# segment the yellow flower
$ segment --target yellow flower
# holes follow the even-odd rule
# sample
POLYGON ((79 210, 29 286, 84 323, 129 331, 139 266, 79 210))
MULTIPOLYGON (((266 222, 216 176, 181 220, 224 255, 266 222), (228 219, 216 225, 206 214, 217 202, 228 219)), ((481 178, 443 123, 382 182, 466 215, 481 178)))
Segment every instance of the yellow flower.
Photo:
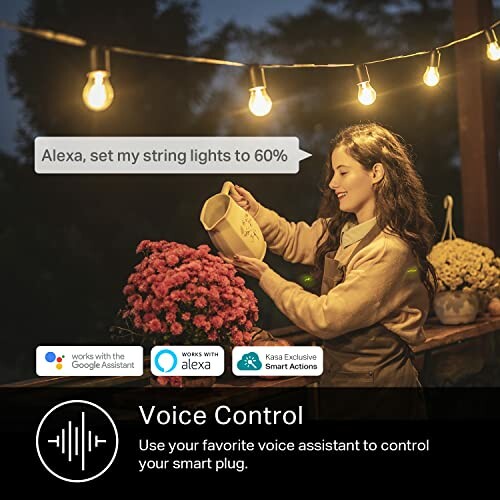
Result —
POLYGON ((500 288, 500 257, 495 256, 493 250, 469 241, 458 238, 437 243, 433 248, 428 258, 435 268, 438 279, 438 290, 473 290, 480 289, 492 297, 500 288))

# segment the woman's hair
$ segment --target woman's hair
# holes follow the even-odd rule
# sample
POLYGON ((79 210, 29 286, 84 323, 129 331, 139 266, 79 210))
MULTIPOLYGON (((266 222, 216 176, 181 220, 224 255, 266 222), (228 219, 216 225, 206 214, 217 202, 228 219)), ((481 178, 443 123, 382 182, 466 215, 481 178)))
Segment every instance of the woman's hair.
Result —
POLYGON ((329 187, 333 174, 331 157, 334 150, 339 147, 344 147, 346 152, 369 171, 375 163, 380 163, 384 166, 385 174, 382 180, 374 185, 375 203, 375 215, 380 228, 387 228, 408 244, 416 258, 421 280, 425 284, 431 304, 435 293, 437 282, 435 269, 426 258, 434 243, 435 228, 429 213, 426 194, 421 179, 416 171, 408 149, 401 137, 391 132, 382 126, 374 123, 369 123, 351 126, 341 130, 331 142, 321 189, 322 198, 318 216, 328 219, 316 251, 315 264, 316 276, 320 277, 323 271, 325 253, 332 251, 337 251, 340 243, 340 230, 347 221, 356 222, 355 214, 342 212, 336 195, 329 187), (324 240, 325 232, 329 236, 324 240))

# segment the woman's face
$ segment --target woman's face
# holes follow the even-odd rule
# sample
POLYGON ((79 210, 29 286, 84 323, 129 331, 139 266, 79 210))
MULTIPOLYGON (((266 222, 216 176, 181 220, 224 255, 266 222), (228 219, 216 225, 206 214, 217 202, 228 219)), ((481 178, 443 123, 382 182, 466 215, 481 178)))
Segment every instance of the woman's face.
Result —
POLYGON ((374 179, 371 171, 366 169, 346 152, 344 147, 338 147, 333 152, 331 158, 332 162, 333 176, 329 184, 330 189, 334 190, 339 202, 339 206, 342 211, 356 214, 358 224, 374 217, 375 205, 375 197, 373 189, 374 179))

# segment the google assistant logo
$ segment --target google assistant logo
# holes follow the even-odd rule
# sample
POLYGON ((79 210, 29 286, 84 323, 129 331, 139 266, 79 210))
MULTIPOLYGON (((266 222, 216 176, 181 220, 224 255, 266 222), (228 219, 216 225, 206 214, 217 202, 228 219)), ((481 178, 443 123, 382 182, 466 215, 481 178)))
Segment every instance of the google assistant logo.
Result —
POLYGON ((64 358, 64 355, 60 356, 55 356, 57 355, 53 352, 50 351, 45 354, 45 360, 50 363, 56 362, 56 366, 55 364, 56 369, 60 370, 64 367, 63 366, 62 362, 64 358))

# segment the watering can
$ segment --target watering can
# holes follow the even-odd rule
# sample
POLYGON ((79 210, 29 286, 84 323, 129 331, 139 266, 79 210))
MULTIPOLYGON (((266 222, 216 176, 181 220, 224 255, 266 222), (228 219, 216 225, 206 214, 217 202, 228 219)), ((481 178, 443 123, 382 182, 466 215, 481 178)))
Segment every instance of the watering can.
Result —
POLYGON ((209 198, 204 204, 200 216, 200 220, 216 248, 227 257, 231 258, 237 254, 262 260, 266 252, 266 243, 259 226, 252 216, 235 202, 229 193, 234 184, 227 180, 223 185, 221 192, 209 198))

